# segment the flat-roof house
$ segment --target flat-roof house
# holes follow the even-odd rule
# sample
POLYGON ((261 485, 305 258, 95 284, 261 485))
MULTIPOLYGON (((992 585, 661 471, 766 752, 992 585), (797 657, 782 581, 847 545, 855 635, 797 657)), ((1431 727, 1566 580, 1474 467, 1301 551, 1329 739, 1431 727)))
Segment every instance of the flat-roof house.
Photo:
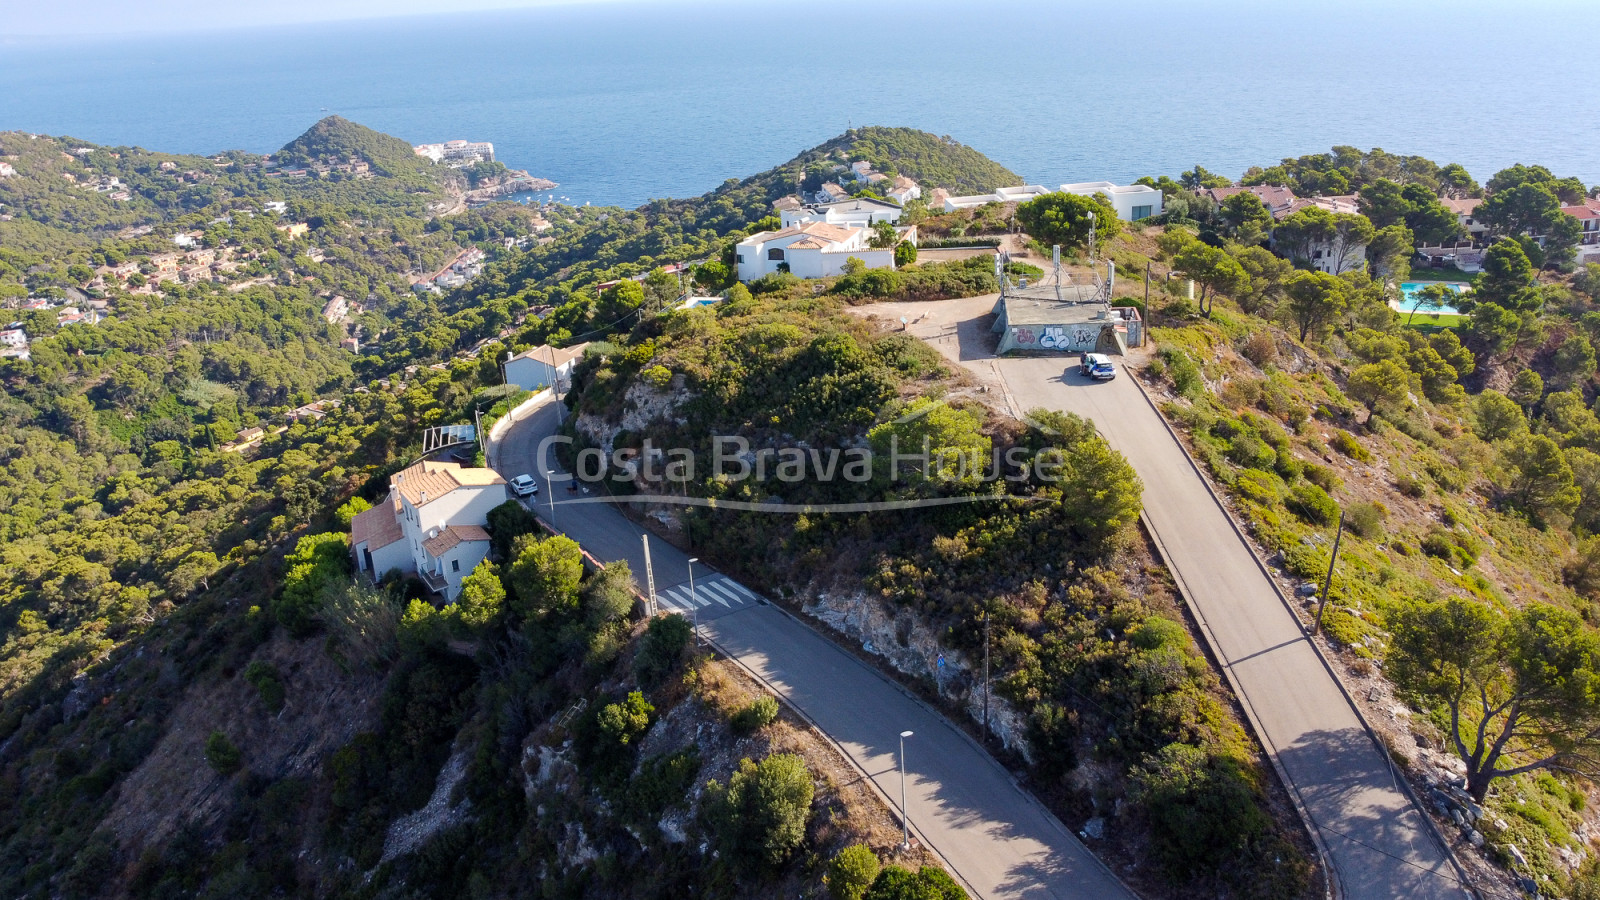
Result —
POLYGON ((898 223, 904 209, 895 203, 869 198, 850 198, 838 201, 796 206, 780 210, 780 221, 783 229, 807 222, 818 222, 849 227, 868 226, 880 221, 898 223))
POLYGON ((460 466, 456 463, 423 460, 391 476, 389 495, 380 503, 356 516, 352 523, 351 548, 357 570, 376 580, 393 571, 417 575, 428 588, 448 602, 456 600, 463 578, 489 554, 490 538, 484 529, 489 511, 507 500, 505 481, 491 469, 460 466))
POLYGON ((1124 353, 1129 346, 1139 346, 1143 344, 1142 322, 1136 309, 1129 307, 1111 307, 1100 300, 1095 289, 1087 285, 1063 285, 1058 300, 1053 286, 1031 296, 1026 293, 1011 293, 998 299, 993 311, 997 315, 992 330, 1000 335, 997 355, 1014 351, 1087 352, 1124 353))
POLYGON ((558 379, 563 386, 571 387, 571 370, 582 357, 588 342, 566 348, 555 348, 545 345, 529 349, 508 358, 504 364, 506 381, 527 390, 535 390, 556 386, 558 379))
POLYGON ((947 196, 943 204, 944 211, 948 212, 960 209, 977 207, 992 203, 1025 202, 1050 193, 1049 189, 1042 185, 1023 185, 1019 186, 999 188, 988 194, 957 196, 947 196))
POLYGON ((786 270, 802 278, 819 278, 842 274, 847 259, 857 257, 870 268, 894 268, 893 249, 872 249, 869 245, 869 233, 866 228, 841 226, 818 222, 807 222, 773 232, 761 232, 744 239, 735 247, 735 260, 739 281, 751 281, 773 273, 786 270))
POLYGON ((1160 190, 1144 185, 1118 185, 1106 181, 1062 184, 1059 190, 1063 193, 1083 196, 1104 195, 1122 220, 1130 222, 1162 214, 1164 196, 1160 190))

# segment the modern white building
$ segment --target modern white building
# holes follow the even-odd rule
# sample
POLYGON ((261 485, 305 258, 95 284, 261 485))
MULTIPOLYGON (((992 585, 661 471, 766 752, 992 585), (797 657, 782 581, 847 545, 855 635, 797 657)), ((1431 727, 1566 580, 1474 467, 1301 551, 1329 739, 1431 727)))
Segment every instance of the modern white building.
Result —
POLYGON ((903 212, 903 208, 895 203, 867 198, 851 198, 840 201, 781 207, 779 211, 781 226, 787 228, 809 222, 817 222, 848 227, 868 227, 877 222, 884 221, 897 224, 903 212))
POLYGON ((1104 195, 1122 220, 1130 222, 1162 214, 1163 209, 1163 195, 1160 190, 1144 185, 1117 185, 1108 181, 1062 184, 1060 192, 1083 196, 1104 195))
POLYGON ((869 268, 894 268, 894 249, 872 249, 869 245, 870 230, 860 227, 849 227, 809 221, 773 232, 761 232, 744 239, 735 248, 735 259, 739 281, 751 281, 785 269, 801 278, 819 278, 842 274, 847 259, 858 258, 869 268))
POLYGON ((558 378, 562 387, 570 387, 572 369, 581 358, 588 343, 560 349, 542 345, 509 357, 504 364, 506 383, 516 385, 526 390, 539 390, 545 387, 557 387, 558 378))
POLYGON ((1020 186, 1000 188, 991 193, 985 194, 946 197, 942 208, 947 212, 981 206, 992 203, 1025 202, 1050 193, 1050 189, 1042 185, 1024 185, 1020 186))
POLYGON ((20 323, 14 323, 0 331, 0 358, 13 358, 28 361, 31 357, 30 345, 26 334, 20 323))
POLYGON ((452 603, 460 592, 462 579, 488 555, 491 539, 484 529, 489 511, 507 501, 505 482, 495 471, 426 459, 391 476, 389 493, 383 502, 356 516, 352 523, 351 548, 357 570, 376 581, 393 571, 417 575, 430 590, 452 603))

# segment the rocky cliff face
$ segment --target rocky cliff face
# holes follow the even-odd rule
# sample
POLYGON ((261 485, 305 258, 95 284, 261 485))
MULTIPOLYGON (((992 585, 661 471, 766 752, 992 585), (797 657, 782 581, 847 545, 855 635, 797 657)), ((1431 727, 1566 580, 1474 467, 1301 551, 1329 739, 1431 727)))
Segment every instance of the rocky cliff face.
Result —
MULTIPOLYGON (((865 651, 882 659, 900 673, 937 686, 940 697, 958 703, 975 722, 983 722, 982 660, 971 661, 962 653, 941 647, 930 627, 909 610, 899 609, 880 599, 859 591, 815 591, 801 596, 802 609, 851 642, 858 642, 865 651)), ((1032 761, 1025 734, 1025 720, 1008 702, 991 691, 988 703, 989 727, 1005 748, 1032 761)))

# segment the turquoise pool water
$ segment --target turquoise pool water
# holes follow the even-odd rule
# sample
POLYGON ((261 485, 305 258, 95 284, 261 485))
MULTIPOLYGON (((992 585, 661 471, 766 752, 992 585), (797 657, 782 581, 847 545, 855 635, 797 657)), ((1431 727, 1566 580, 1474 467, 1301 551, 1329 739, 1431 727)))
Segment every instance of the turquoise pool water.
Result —
MULTIPOLYGON (((1450 305, 1418 309, 1419 292, 1431 282, 1414 283, 1409 282, 1400 284, 1402 299, 1394 305, 1399 312, 1408 314, 1417 309, 1422 315, 1433 314, 1460 315, 1458 309, 1450 305)), ((1462 293, 1471 286, 1464 283, 1447 282, 1443 284, 1457 294, 1462 293)))

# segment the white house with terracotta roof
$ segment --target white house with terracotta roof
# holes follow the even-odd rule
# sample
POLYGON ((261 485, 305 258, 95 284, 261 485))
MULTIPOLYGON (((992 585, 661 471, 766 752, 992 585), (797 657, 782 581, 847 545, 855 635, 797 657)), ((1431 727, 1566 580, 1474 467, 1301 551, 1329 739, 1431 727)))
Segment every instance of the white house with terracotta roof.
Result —
POLYGON ((817 193, 817 198, 823 202, 835 202, 847 199, 850 195, 848 191, 836 182, 823 183, 817 193))
POLYGON ((1203 189, 1198 193, 1220 207, 1223 201, 1235 194, 1246 192, 1254 193, 1276 220, 1289 214, 1298 199, 1289 187, 1274 185, 1253 185, 1245 187, 1232 186, 1203 189))
POLYGON ((886 194, 888 199, 903 206, 907 203, 922 196, 922 192, 918 183, 906 176, 902 175, 895 178, 893 186, 886 194))
POLYGON ((537 390, 547 387, 555 387, 559 379, 564 386, 570 386, 572 368, 581 359, 588 342, 571 347, 558 349, 544 344, 509 357, 504 364, 506 383, 516 385, 526 390, 537 390))
POLYGON ((1581 205, 1562 207, 1562 212, 1577 219, 1582 230, 1574 261, 1580 265, 1592 262, 1600 262, 1600 200, 1587 197, 1581 205))
POLYGON ((894 249, 872 249, 869 245, 869 232, 866 228, 841 226, 818 222, 806 222, 773 232, 760 232, 741 241, 735 248, 735 259, 739 281, 752 281, 773 273, 786 270, 802 278, 822 278, 841 274, 848 258, 859 258, 869 268, 894 268, 894 249))
POLYGON ((1442 198, 1440 201, 1444 206, 1457 214, 1460 227, 1470 240, 1473 246, 1480 246, 1486 240, 1487 226, 1475 218, 1475 210, 1483 202, 1481 198, 1442 198))
POLYGON ((504 480, 491 469, 460 466, 455 463, 424 460, 391 476, 389 493, 383 502, 356 516, 352 523, 351 545, 357 569, 376 581, 392 571, 417 575, 428 588, 452 603, 460 591, 462 579, 488 555, 491 540, 484 528, 488 512, 508 499, 504 480))

